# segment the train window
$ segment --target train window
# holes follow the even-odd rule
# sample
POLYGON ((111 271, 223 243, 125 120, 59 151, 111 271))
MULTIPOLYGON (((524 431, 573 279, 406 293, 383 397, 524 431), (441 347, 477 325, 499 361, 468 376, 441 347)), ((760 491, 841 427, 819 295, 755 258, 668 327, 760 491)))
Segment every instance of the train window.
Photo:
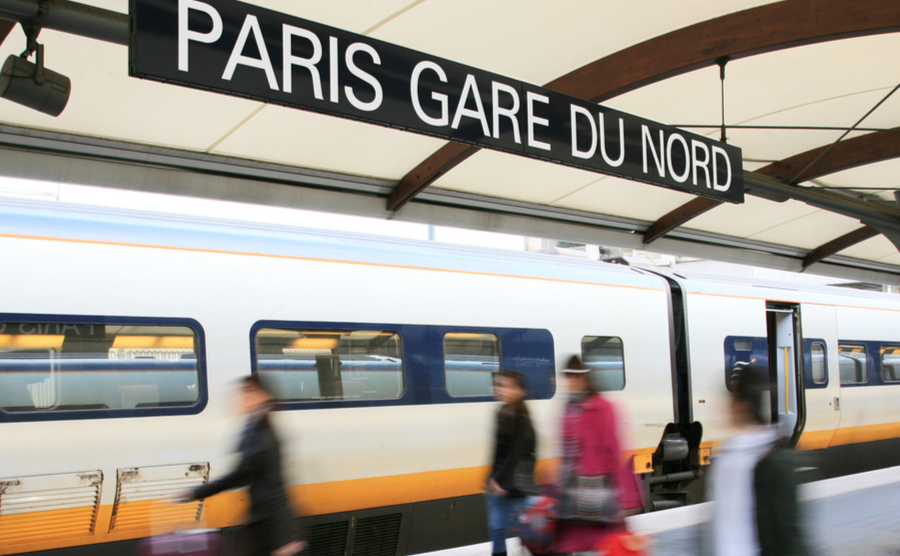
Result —
POLYGON ((493 376, 500 368, 500 342, 495 334, 465 333, 446 333, 443 340, 445 375, 447 391, 452 397, 475 396, 493 396, 493 376))
POLYGON ((615 337, 609 337, 585 336, 582 341, 582 358, 585 365, 591 369, 590 376, 592 384, 597 391, 612 391, 623 390, 625 386, 625 372, 623 344, 621 338, 615 337))
POLYGON ((841 384, 862 384, 868 382, 867 358, 866 348, 864 345, 852 344, 839 344, 839 352, 841 384))
POLYGON ((811 371, 813 382, 817 384, 823 384, 827 382, 827 367, 825 345, 819 342, 812 343, 810 348, 811 360, 811 371))
MULTIPOLYGON (((9 321, 0 323, 0 410, 7 414, 45 414, 49 412, 123 410, 189 407, 198 404, 203 394, 199 361, 198 332, 191 326, 140 324, 115 324, 96 322, 40 322, 9 321)), ((137 414, 159 414, 145 411, 137 414)))
POLYGON ((891 346, 886 345, 882 347, 882 377, 885 382, 900 382, 900 346, 895 345, 891 346))
POLYGON ((400 335, 394 331, 359 329, 308 329, 260 328, 255 335, 256 370, 277 401, 325 401, 397 399, 403 395, 405 385, 403 369, 402 342, 400 335))
POLYGON ((736 339, 734 342, 734 347, 736 351, 752 351, 752 340, 746 339, 736 339))

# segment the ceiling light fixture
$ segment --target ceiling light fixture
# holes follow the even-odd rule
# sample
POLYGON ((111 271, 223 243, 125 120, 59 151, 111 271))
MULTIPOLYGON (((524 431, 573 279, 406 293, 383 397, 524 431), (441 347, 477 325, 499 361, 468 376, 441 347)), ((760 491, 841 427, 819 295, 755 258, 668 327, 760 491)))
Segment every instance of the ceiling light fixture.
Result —
POLYGON ((55 117, 62 113, 67 104, 71 88, 71 83, 69 78, 44 67, 44 46, 36 42, 40 29, 25 29, 28 36, 28 47, 20 56, 10 55, 0 70, 0 97, 55 117), (29 62, 27 58, 36 51, 36 63, 29 62))

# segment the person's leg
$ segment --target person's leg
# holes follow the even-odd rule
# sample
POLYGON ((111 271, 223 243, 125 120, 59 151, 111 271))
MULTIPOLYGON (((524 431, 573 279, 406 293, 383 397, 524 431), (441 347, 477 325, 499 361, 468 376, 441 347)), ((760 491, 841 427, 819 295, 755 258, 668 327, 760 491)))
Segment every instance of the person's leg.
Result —
POLYGON ((271 523, 267 521, 260 521, 247 525, 247 533, 248 547, 247 554, 250 556, 271 556, 272 551, 277 547, 272 546, 272 539, 273 533, 271 523))
POLYGON ((523 510, 526 498, 522 497, 515 498, 507 498, 507 502, 508 506, 507 511, 507 520, 506 525, 508 539, 510 535, 510 532, 515 530, 515 522, 523 510))
POLYGON ((492 553, 496 556, 506 556, 506 547, 507 527, 509 522, 508 499, 505 497, 497 496, 490 493, 485 493, 486 500, 489 535, 492 543, 492 553))

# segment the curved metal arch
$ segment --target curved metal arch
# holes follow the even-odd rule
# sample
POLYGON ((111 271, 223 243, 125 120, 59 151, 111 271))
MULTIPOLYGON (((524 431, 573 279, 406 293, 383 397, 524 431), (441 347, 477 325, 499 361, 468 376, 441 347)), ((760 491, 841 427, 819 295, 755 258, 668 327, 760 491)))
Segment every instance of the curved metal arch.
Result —
POLYGON ((17 22, 8 21, 0 19, 0 44, 1 46, 17 22))
MULTIPOLYGON (((900 127, 889 130, 863 135, 834 144, 827 156, 819 160, 815 164, 804 171, 797 181, 801 182, 863 165, 900 157, 900 127)), ((647 244, 722 203, 715 201, 700 202, 700 199, 694 199, 663 216, 645 232, 644 243, 647 244)), ((797 175, 798 172, 832 145, 825 145, 770 164, 750 174, 768 176, 786 183, 797 175)))
POLYGON ((839 237, 820 246, 809 253, 803 260, 801 272, 826 258, 852 246, 876 236, 881 233, 877 230, 867 225, 858 229, 839 237))
POLYGON ((890 130, 872 133, 845 140, 835 144, 829 153, 807 169, 803 169, 832 145, 816 148, 773 163, 758 170, 754 173, 770 176, 788 182, 796 177, 792 184, 800 183, 826 175, 864 165, 900 157, 900 128, 894 128, 890 130), (804 174, 797 177, 797 172, 802 170, 804 174))
MULTIPOLYGON (((579 98, 599 102, 650 84, 714 64, 721 58, 735 59, 782 49, 847 38, 900 31, 900 2, 893 0, 784 0, 706 21, 648 40, 585 65, 547 84, 547 88, 579 98)), ((434 181, 479 150, 475 147, 451 142, 437 151, 402 179, 388 201, 387 210, 397 210, 434 181)))

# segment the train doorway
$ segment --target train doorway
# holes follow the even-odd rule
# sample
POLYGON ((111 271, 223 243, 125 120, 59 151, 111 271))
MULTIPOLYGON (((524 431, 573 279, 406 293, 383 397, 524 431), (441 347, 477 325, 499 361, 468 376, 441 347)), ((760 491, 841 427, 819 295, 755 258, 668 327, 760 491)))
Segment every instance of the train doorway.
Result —
POLYGON ((770 394, 770 413, 772 423, 776 425, 783 436, 791 438, 791 443, 796 444, 805 423, 805 412, 803 392, 803 347, 800 323, 800 305, 777 302, 767 302, 767 330, 770 394))

